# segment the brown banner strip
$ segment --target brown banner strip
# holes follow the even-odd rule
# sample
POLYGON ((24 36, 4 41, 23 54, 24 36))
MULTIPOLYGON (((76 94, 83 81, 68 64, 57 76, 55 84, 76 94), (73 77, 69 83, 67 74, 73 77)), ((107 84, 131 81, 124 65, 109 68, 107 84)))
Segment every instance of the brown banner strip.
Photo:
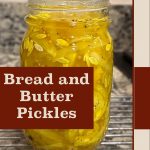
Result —
POLYGON ((134 76, 134 99, 135 105, 134 110, 135 108, 134 115, 134 123, 135 129, 150 129, 150 68, 146 67, 145 68, 135 67, 134 76))

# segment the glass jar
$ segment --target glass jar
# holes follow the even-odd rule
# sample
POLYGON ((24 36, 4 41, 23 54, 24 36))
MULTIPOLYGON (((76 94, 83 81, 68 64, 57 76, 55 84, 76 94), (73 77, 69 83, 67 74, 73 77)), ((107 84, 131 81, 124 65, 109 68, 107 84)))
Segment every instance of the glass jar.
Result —
POLYGON ((27 130, 25 132, 34 146, 36 150, 91 150, 95 149, 97 145, 103 138, 108 126, 109 118, 109 112, 110 96, 112 84, 113 53, 113 46, 112 39, 109 33, 108 29, 110 22, 108 11, 109 2, 106 0, 35 0, 30 0, 29 5, 30 11, 25 20, 28 26, 28 30, 25 35, 21 48, 21 62, 23 67, 94 67, 94 129, 74 129, 62 130, 58 129, 52 130, 53 129, 27 130))

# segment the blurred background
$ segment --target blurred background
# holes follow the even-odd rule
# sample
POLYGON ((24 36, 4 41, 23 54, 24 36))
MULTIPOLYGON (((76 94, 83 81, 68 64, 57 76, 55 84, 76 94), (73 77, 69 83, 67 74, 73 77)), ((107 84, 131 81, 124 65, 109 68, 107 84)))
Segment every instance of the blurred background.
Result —
MULTIPOLYGON (((132 101, 130 96, 132 95, 132 0, 111 0, 112 5, 110 9, 110 14, 112 21, 112 23, 110 27, 110 31, 114 41, 114 74, 113 79, 112 102, 114 102, 112 108, 113 112, 111 112, 112 118, 112 126, 110 123, 110 132, 104 141, 104 148, 102 145, 100 149, 107 150, 119 149, 121 150, 123 149, 130 150, 132 146, 132 113, 131 115, 132 109, 132 101), (120 132, 116 132, 114 128, 120 130, 120 132), (118 117, 116 121, 115 116, 118 117), (119 144, 120 141, 125 143, 122 143, 119 144)), ((0 67, 14 67, 20 65, 19 60, 20 60, 19 53, 19 47, 24 33, 27 27, 24 21, 24 17, 27 13, 27 7, 26 0, 0 0, 0 67)), ((0 130, 0 150, 23 150, 23 148, 15 147, 6 144, 13 143, 17 144, 16 140, 15 142, 10 141, 4 142, 3 138, 6 134, 4 130, 0 130)), ((10 134, 7 135, 9 138, 10 134)), ((20 142, 20 140, 17 141, 20 142)), ((24 149, 27 150, 27 148, 24 149)))

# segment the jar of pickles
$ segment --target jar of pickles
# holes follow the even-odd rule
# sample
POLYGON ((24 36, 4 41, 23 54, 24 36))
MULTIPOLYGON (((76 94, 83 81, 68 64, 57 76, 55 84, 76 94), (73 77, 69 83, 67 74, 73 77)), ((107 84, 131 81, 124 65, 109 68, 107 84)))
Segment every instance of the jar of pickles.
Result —
POLYGON ((55 129, 26 130, 25 133, 28 137, 36 150, 95 150, 97 145, 102 139, 107 129, 109 120, 109 110, 110 96, 112 84, 113 53, 113 46, 112 39, 109 33, 108 29, 110 22, 108 11, 109 4, 107 0, 29 0, 29 14, 25 18, 28 28, 21 46, 21 63, 23 67, 94 67, 94 129, 55 129))

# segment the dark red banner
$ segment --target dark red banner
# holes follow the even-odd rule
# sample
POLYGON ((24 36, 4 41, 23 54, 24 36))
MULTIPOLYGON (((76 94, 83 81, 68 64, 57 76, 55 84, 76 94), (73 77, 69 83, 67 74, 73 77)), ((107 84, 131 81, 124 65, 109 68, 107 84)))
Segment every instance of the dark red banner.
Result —
POLYGON ((135 69, 134 76, 134 109, 135 109, 134 114, 134 123, 135 129, 150 129, 150 96, 150 69, 145 67, 141 68, 136 67, 135 69))
POLYGON ((93 68, 0 68, 0 128, 3 129, 23 129, 84 129, 89 129, 93 128, 93 68))

